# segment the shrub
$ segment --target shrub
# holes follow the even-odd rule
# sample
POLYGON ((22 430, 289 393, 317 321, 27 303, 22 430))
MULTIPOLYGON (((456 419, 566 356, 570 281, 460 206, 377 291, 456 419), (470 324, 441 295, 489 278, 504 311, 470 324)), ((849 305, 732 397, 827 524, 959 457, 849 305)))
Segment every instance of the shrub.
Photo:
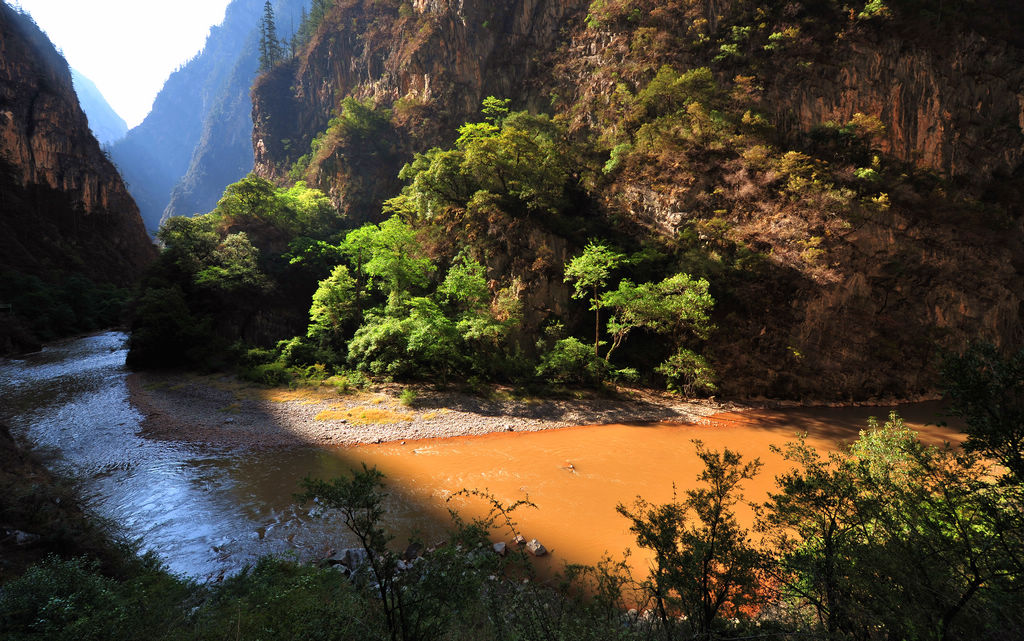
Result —
POLYGON ((593 385, 600 383, 607 368, 607 363, 595 354, 592 346, 586 345, 573 336, 558 341, 551 350, 542 355, 536 371, 536 376, 546 378, 555 383, 579 383, 593 385))
POLYGON ((269 363, 242 370, 239 375, 243 379, 269 386, 282 386, 291 384, 293 380, 292 374, 286 365, 279 361, 269 363))
POLYGON ((366 607, 366 603, 340 571, 295 563, 289 560, 265 557, 254 566, 226 580, 195 614, 194 634, 186 637, 196 639, 315 639, 328 641, 385 640, 384 628, 375 611, 366 607))
POLYGON ((12 641, 43 639, 50 641, 102 641, 152 639, 154 630, 168 630, 180 616, 180 606, 187 590, 187 586, 144 558, 129 579, 117 580, 104 576, 96 562, 80 558, 66 560, 52 556, 28 570, 19 578, 5 584, 0 592, 0 638, 12 641))
POLYGON ((704 358, 690 350, 682 348, 657 367, 655 371, 667 377, 667 387, 670 391, 689 396, 702 392, 713 392, 716 388, 714 383, 715 372, 704 358))
POLYGON ((277 347, 281 362, 288 366, 307 366, 325 362, 325 361, 334 359, 325 359, 325 354, 314 345, 308 342, 303 337, 293 337, 292 339, 278 342, 277 347))

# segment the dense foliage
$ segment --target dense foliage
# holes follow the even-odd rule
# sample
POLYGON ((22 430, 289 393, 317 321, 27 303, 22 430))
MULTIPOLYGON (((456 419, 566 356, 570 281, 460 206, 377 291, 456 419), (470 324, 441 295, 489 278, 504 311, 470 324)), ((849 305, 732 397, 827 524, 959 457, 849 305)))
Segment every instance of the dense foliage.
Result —
POLYGON ((157 235, 165 247, 155 265, 147 272, 136 308, 129 363, 135 366, 224 366, 232 344, 240 338, 262 338, 265 325, 288 321, 262 317, 276 308, 294 306, 312 294, 309 276, 301 266, 292 266, 284 256, 291 241, 299 237, 312 244, 337 227, 337 215, 323 194, 300 183, 288 189, 280 189, 253 175, 228 187, 214 212, 193 218, 176 217, 169 220, 157 235))
MULTIPOLYGON (((714 329, 709 316, 714 305, 707 280, 689 277, 656 251, 630 255, 594 240, 576 257, 510 268, 507 256, 523 256, 522 243, 580 220, 578 194, 580 179, 564 127, 545 116, 509 111, 508 100, 486 99, 481 122, 463 124, 452 148, 434 148, 415 156, 399 174, 406 186, 384 205, 384 221, 354 227, 338 217, 324 195, 300 182, 286 190, 252 175, 228 188, 215 210, 204 217, 170 219, 158 234, 165 247, 139 298, 129 361, 136 366, 238 367, 245 377, 276 385, 307 374, 432 380, 579 383, 598 386, 611 375, 621 380, 668 378, 674 390, 693 392, 714 389, 712 368, 691 350, 714 329), (525 279, 540 272, 554 283, 573 282, 578 293, 587 292, 595 317, 593 358, 571 354, 576 340, 565 330, 579 324, 575 308, 559 317, 530 313, 525 279), (628 335, 665 336, 669 339, 639 358, 619 360, 628 335), (649 283, 625 277, 646 261, 639 274, 661 277, 649 283), (656 369, 643 361, 659 356, 664 362, 656 369), (600 355, 602 336, 610 338, 610 347, 600 355), (283 333, 299 327, 299 313, 305 317, 302 332, 283 333), (604 252, 601 264, 595 265, 594 251, 604 252), (677 353, 693 354, 695 360, 679 360, 677 353), (611 310, 602 325, 601 308, 611 310)), ((318 153, 323 146, 369 147, 388 126, 389 112, 349 98, 297 167, 310 172, 331 159, 318 153)))
POLYGON ((10 272, 0 272, 0 352, 4 347, 4 339, 13 340, 13 346, 24 345, 120 325, 125 322, 131 291, 111 284, 97 284, 84 276, 72 275, 54 280, 45 280, 36 276, 10 272))
POLYGON ((961 418, 966 423, 968 436, 965 446, 969 451, 978 452, 1001 463, 1009 475, 1019 481, 1024 480, 1024 349, 1010 355, 1004 355, 992 344, 974 344, 961 354, 947 354, 942 365, 946 397, 950 404, 952 414, 961 418))

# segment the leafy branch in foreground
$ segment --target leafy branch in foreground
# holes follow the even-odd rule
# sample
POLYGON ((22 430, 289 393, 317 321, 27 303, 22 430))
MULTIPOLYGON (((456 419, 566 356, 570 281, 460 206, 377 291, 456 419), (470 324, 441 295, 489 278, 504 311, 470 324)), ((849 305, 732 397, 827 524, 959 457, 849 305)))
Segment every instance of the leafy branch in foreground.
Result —
POLYGON ((759 459, 743 463, 741 455, 728 449, 721 452, 707 450, 700 441, 694 441, 697 455, 704 464, 704 470, 696 477, 702 485, 686 492, 686 499, 681 501, 674 497, 670 503, 654 505, 638 497, 632 509, 620 503, 616 510, 631 522, 630 531, 635 534, 638 546, 654 552, 652 574, 643 585, 643 590, 652 597, 667 641, 676 638, 677 618, 681 613, 692 627, 692 632, 700 638, 709 637, 721 615, 734 616, 743 606, 757 599, 759 555, 750 543, 747 529, 739 525, 733 508, 742 500, 740 485, 756 476, 761 466, 759 459))
POLYGON ((773 552, 765 567, 780 593, 780 603, 789 605, 797 618, 812 615, 804 624, 821 628, 832 638, 913 638, 918 639, 999 638, 1013 630, 1020 633, 1020 616, 1010 612, 1017 606, 1024 548, 1024 493, 1020 485, 993 483, 992 468, 974 454, 923 445, 894 412, 883 425, 874 420, 849 449, 823 457, 801 440, 778 451, 798 466, 777 478, 779 488, 762 510, 759 528, 765 533, 764 548, 773 552))

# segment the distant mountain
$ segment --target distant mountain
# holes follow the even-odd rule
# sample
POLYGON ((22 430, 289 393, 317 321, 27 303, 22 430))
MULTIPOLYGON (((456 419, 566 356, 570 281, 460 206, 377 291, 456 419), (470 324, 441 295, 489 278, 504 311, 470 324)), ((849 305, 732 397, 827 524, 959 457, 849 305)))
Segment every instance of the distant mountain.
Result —
POLYGON ((114 111, 100 91, 92 81, 77 70, 72 68, 71 71, 74 88, 78 96, 80 106, 88 118, 90 128, 100 144, 106 146, 124 137, 128 130, 126 122, 114 111))
MULTIPOLYGON (((258 29, 264 6, 264 0, 234 0, 227 7, 223 23, 212 28, 202 51, 169 77, 145 120, 111 147, 111 153, 140 209, 147 228, 152 234, 157 230, 162 219, 171 215, 192 215, 209 211, 215 206, 225 186, 245 176, 253 167, 251 104, 249 92, 258 68, 258 29)), ((278 0, 274 3, 279 34, 288 35, 299 24, 303 9, 309 7, 309 0, 278 0)))

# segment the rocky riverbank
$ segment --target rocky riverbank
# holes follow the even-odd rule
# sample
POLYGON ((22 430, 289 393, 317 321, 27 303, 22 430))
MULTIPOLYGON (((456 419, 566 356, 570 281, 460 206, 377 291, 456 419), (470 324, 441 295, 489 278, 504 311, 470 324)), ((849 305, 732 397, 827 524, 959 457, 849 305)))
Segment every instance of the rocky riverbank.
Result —
POLYGON ((397 386, 345 393, 328 386, 293 389, 268 389, 242 382, 232 377, 146 372, 130 374, 128 381, 132 403, 143 413, 142 432, 148 437, 254 448, 266 448, 311 445, 339 445, 474 435, 504 431, 534 431, 589 424, 655 422, 692 422, 716 412, 737 409, 732 405, 701 401, 685 401, 673 396, 645 391, 626 391, 614 397, 556 398, 518 398, 499 390, 487 398, 463 393, 419 387, 402 402, 403 388, 397 386))

